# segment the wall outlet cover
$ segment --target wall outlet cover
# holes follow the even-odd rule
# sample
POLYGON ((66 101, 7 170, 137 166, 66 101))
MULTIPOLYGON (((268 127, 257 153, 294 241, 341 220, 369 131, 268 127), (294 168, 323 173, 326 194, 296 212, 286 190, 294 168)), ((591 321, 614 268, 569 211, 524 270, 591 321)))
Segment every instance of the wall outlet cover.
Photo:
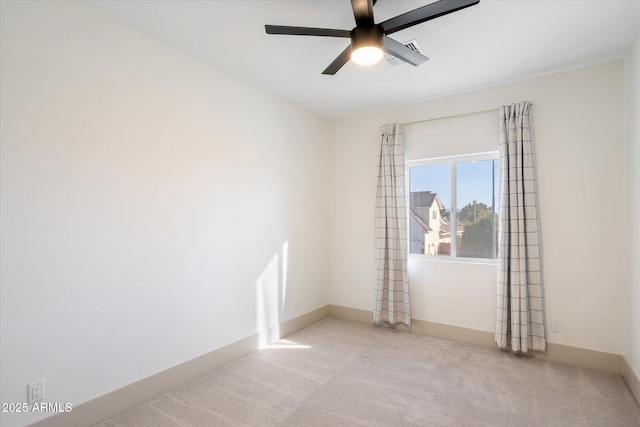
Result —
POLYGON ((32 403, 44 400, 44 380, 41 380, 27 385, 27 403, 31 404, 32 403))

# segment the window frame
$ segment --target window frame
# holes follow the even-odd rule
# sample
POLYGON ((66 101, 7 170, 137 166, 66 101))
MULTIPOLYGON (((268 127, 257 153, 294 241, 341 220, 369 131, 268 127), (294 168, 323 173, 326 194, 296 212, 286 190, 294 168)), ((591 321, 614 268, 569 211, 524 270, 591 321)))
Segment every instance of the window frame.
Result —
MULTIPOLYGON (((456 186, 457 182, 457 164, 479 161, 490 160, 500 160, 499 151, 495 151, 438 157, 433 158, 409 160, 405 160, 405 181, 406 207, 407 213, 406 217, 407 229, 407 247, 411 248, 410 235, 410 203, 411 199, 410 195, 411 191, 410 184, 410 169, 416 167, 442 165, 450 165, 450 170, 451 204, 450 208, 451 214, 451 224, 452 230, 457 227, 457 190, 456 186)), ((439 255, 417 254, 408 252, 408 258, 434 261, 497 265, 497 258, 481 258, 461 257, 457 256, 457 243, 457 239, 451 239, 451 253, 456 255, 439 255)), ((496 188, 494 213, 499 213, 499 178, 498 180, 498 188, 496 188)))

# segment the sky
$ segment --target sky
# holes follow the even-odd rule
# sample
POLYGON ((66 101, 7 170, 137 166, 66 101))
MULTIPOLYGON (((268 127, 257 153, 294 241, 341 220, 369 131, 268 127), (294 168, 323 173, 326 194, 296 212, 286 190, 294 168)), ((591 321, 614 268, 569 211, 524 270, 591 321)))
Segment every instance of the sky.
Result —
MULTIPOLYGON (((476 200, 489 206, 493 206, 492 193, 495 185, 496 199, 498 195, 497 185, 499 177, 499 160, 484 160, 483 161, 457 163, 457 210, 476 200)), ((448 211, 451 207, 451 165, 447 164, 416 167, 410 169, 410 191, 431 191, 438 194, 442 203, 448 211)))

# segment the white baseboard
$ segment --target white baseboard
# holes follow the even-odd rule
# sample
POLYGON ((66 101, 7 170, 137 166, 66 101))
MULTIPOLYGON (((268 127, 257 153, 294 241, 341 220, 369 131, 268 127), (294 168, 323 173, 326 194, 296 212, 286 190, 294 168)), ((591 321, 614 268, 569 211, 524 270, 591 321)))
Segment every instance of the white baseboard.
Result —
POLYGON ((628 362, 624 356, 622 358, 622 374, 624 378, 632 393, 640 405, 640 378, 633 370, 628 362))
POLYGON ((578 366, 596 369, 622 374, 621 367, 623 356, 618 354, 611 353, 588 349, 547 342, 547 349, 545 353, 536 354, 536 357, 545 358, 548 360, 570 364, 578 366))
POLYGON ((280 338, 283 338, 293 333, 311 325, 329 316, 330 314, 330 305, 326 305, 317 309, 297 317, 281 323, 280 326, 280 338))
MULTIPOLYGON (((82 427, 94 425, 114 415, 144 402, 229 362, 259 349, 259 335, 255 334, 221 348, 120 388, 88 401, 74 406, 71 412, 56 414, 30 424, 31 427, 82 427)), ((279 337, 284 337, 296 331, 313 324, 329 315, 329 306, 327 305, 287 321, 282 322, 279 326, 279 337)))
POLYGON ((362 323, 366 323, 373 324, 373 312, 371 311, 352 308, 343 306, 335 305, 329 305, 329 312, 331 316, 337 317, 362 323))

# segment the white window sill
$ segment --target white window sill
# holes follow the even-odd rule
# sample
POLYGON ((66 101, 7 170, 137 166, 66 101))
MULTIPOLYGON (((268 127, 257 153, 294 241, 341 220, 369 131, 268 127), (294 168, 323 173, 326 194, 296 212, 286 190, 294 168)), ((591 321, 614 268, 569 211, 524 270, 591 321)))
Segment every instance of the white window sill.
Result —
POLYGON ((470 264, 492 265, 495 266, 497 265, 497 259, 475 258, 468 258, 445 256, 435 256, 416 254, 409 254, 408 257, 409 260, 413 260, 435 262, 453 263, 470 264))

